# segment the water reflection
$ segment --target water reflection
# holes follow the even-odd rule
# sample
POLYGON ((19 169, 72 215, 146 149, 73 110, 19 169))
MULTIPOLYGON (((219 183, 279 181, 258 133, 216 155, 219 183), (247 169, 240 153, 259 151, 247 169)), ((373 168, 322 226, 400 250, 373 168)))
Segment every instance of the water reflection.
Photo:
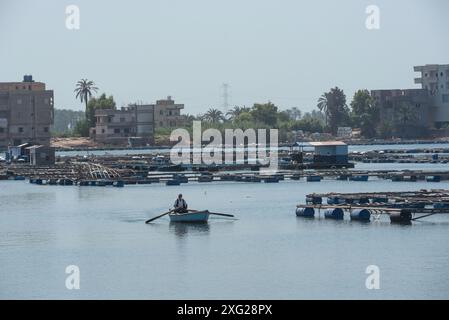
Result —
POLYGON ((170 222, 169 227, 169 231, 174 234, 178 237, 180 238, 184 238, 188 236, 189 235, 208 235, 210 231, 210 225, 207 223, 188 223, 170 222))

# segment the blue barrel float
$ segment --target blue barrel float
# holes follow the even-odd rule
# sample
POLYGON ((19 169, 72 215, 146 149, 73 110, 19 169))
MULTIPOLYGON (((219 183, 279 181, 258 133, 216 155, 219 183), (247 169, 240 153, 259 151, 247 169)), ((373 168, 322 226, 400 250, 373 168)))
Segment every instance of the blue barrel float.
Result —
POLYGON ((390 213, 390 219, 391 223, 394 223, 411 224, 412 214, 411 210, 403 209, 400 211, 390 213))
POLYGON ((320 182, 322 177, 317 175, 313 175, 311 176, 307 176, 306 181, 309 182, 320 182))
POLYGON ((441 180, 441 176, 437 175, 433 175, 435 176, 430 176, 426 177, 426 181, 429 182, 440 182, 441 180))
POLYGON ((369 210, 365 209, 357 209, 350 212, 350 216, 351 220, 362 221, 366 221, 364 222, 370 221, 370 216, 371 214, 369 210))
POLYGON ((368 181, 369 177, 368 175, 354 175, 356 176, 351 176, 350 175, 349 180, 354 181, 361 181, 365 182, 368 181))
POLYGON ((166 183, 167 186, 178 186, 182 183, 178 180, 174 179, 170 180, 167 180, 166 183))
POLYGON ((314 208, 310 207, 305 207, 307 208, 297 208, 296 210, 296 214, 298 217, 302 217, 313 218, 315 213, 315 212, 314 208))
POLYGON ((449 208, 449 203, 447 202, 437 202, 433 204, 433 208, 436 209, 444 209, 449 208))
POLYGON ((326 219, 331 219, 340 220, 344 219, 344 211, 340 208, 332 208, 334 209, 329 209, 325 210, 324 215, 326 219))

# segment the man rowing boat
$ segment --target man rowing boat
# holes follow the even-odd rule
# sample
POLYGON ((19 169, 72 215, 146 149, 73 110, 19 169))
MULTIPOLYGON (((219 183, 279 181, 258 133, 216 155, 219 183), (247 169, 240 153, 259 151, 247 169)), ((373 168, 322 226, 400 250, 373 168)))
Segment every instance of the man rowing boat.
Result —
POLYGON ((174 212, 179 213, 186 213, 187 211, 187 202, 182 198, 182 194, 179 194, 177 199, 175 200, 174 207, 174 212))

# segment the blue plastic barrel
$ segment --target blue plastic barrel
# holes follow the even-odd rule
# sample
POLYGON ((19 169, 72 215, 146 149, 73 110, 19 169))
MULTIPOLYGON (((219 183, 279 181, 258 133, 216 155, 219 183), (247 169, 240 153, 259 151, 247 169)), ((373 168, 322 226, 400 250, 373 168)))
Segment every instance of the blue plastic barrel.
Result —
POLYGON ((306 177, 307 182, 320 182, 321 180, 321 176, 307 176, 307 179, 306 177))
POLYGON ((172 179, 174 180, 167 180, 166 183, 167 186, 177 186, 181 184, 182 183, 178 180, 172 179))
POLYGON ((447 202, 436 202, 438 203, 434 203, 433 206, 434 209, 442 209, 449 208, 449 203, 447 202))
POLYGON ((406 224, 410 224, 412 219, 412 213, 411 211, 406 209, 403 209, 399 212, 394 212, 390 213, 390 221, 393 223, 399 223, 406 224))
POLYGON ((340 220, 344 219, 344 211, 340 208, 332 208, 334 209, 329 209, 325 210, 324 214, 325 218, 330 219, 340 220))
POLYGON ((369 210, 365 209, 356 209, 358 210, 353 210, 350 214, 350 216, 351 220, 364 221, 370 221, 370 216, 371 214, 369 210))
POLYGON ((296 211, 296 215, 299 217, 314 217, 315 212, 314 208, 310 207, 305 207, 307 208, 297 208, 296 211))

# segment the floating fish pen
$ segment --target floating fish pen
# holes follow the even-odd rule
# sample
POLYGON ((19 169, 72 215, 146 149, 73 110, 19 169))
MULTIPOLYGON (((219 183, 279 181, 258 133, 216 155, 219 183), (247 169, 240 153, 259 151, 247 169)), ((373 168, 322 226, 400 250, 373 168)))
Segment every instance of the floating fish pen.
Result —
POLYGON ((373 193, 338 193, 316 194, 310 194, 306 196, 306 204, 297 206, 296 213, 298 217, 306 216, 311 217, 315 216, 315 210, 324 210, 324 218, 331 219, 339 220, 344 218, 344 212, 348 212, 351 221, 370 222, 372 216, 378 217, 382 214, 388 214, 392 223, 410 223, 415 220, 421 219, 436 214, 445 214, 449 213, 449 190, 436 189, 438 190, 426 190, 399 192, 373 193), (326 199, 327 204, 323 204, 323 199, 326 199))

